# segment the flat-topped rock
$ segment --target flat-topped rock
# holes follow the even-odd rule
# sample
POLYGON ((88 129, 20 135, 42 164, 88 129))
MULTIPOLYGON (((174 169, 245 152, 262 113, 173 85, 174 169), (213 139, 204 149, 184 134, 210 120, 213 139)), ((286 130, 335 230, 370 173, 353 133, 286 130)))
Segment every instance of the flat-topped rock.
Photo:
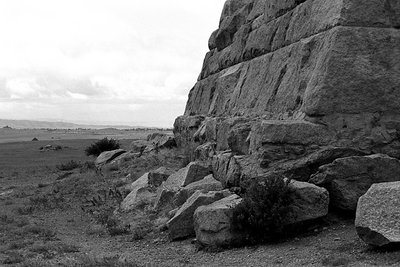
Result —
POLYGON ((196 235, 196 239, 202 244, 206 246, 226 246, 238 243, 243 239, 243 235, 238 233, 233 230, 231 221, 233 214, 233 208, 241 202, 241 198, 237 195, 234 194, 213 203, 213 204, 197 208, 194 214, 194 227, 196 235))
POLYGON ((210 174, 203 179, 196 182, 190 184, 182 188, 177 194, 175 198, 175 202, 177 206, 181 205, 197 191, 201 191, 202 193, 206 193, 212 191, 221 191, 223 188, 222 183, 214 178, 212 174, 210 174))
POLYGON ((209 173, 210 175, 210 170, 206 167, 198 162, 191 162, 185 167, 170 175, 166 181, 163 184, 164 187, 174 189, 178 189, 182 187, 186 186, 192 183, 200 180, 207 176, 209 173))

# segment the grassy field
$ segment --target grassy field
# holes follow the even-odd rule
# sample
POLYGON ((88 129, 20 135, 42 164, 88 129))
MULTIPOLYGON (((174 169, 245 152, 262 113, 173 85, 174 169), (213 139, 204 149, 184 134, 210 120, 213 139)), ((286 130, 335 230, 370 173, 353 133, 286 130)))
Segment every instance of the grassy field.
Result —
MULTIPOLYGON (((0 147, 0 266, 172 266, 398 266, 400 262, 400 253, 396 250, 374 250, 364 244, 357 236, 352 218, 340 218, 332 216, 300 236, 275 244, 216 251, 202 251, 191 239, 177 242, 170 242, 162 220, 146 205, 137 210, 122 214, 114 212, 127 193, 124 188, 145 172, 163 166, 177 169, 182 166, 182 158, 176 150, 164 150, 118 166, 110 166, 100 171, 96 170, 91 163, 94 159, 85 155, 84 151, 87 146, 105 136, 101 134, 95 136, 88 135, 81 139, 77 138, 53 139, 48 135, 48 140, 18 142, 20 136, 16 136, 17 142, 1 142, 0 147), (41 150, 45 145, 60 146, 59 150, 41 150), (71 168, 60 168, 62 164, 71 168)), ((136 134, 120 135, 122 148, 128 149, 132 140, 143 139, 148 135, 148 131, 136 134)))

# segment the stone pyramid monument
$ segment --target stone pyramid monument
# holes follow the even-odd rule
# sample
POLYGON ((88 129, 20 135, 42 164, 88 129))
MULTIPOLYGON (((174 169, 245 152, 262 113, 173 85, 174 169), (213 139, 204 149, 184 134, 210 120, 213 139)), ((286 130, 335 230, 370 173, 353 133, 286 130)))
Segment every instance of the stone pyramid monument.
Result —
POLYGON ((222 13, 218 29, 210 35, 209 48, 198 81, 190 92, 184 115, 176 119, 174 130, 178 146, 196 148, 195 154, 199 158, 211 161, 216 176, 228 186, 238 186, 243 179, 271 172, 279 172, 301 181, 308 181, 310 175, 320 166, 341 157, 382 153, 400 159, 400 0, 227 0, 222 13))

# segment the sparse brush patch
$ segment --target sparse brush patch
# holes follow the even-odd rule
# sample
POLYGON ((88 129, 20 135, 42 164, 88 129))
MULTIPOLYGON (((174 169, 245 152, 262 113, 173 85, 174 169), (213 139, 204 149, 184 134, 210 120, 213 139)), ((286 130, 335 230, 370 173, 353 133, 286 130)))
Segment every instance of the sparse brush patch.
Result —
POLYGON ((14 241, 10 243, 8 248, 11 250, 17 250, 22 249, 33 244, 33 241, 31 240, 16 240, 18 241, 14 241))
POLYGON ((51 229, 46 228, 36 225, 28 225, 24 227, 23 228, 21 234, 24 235, 31 235, 36 236, 48 241, 54 240, 54 239, 56 235, 51 229))
POLYGON ((49 209, 66 208, 64 196, 61 193, 57 192, 53 192, 45 194, 46 193, 35 196, 29 198, 30 204, 30 206, 26 206, 25 205, 25 209, 30 207, 34 210, 35 209, 49 209))
POLYGON ((119 255, 115 255, 117 256, 99 258, 95 258, 87 256, 81 258, 76 266, 91 267, 136 267, 140 266, 135 263, 120 259, 119 255))
POLYGON ((281 176, 274 176, 266 178, 252 180, 245 193, 242 202, 233 209, 233 213, 232 222, 234 230, 245 234, 245 242, 251 244, 276 241, 283 237, 284 222, 289 212, 289 207, 291 203, 290 195, 291 191, 289 186, 290 180, 282 178, 281 176))
POLYGON ((118 142, 117 140, 110 138, 112 139, 108 139, 107 137, 97 141, 89 146, 85 149, 85 152, 87 156, 99 156, 102 152, 115 150, 120 148, 119 140, 118 142))
POLYGON ((130 227, 131 226, 123 224, 118 218, 117 219, 113 213, 114 209, 113 207, 108 207, 94 214, 94 215, 96 222, 104 226, 109 234, 112 236, 122 235, 130 233, 129 232, 130 227))
POLYGON ((33 213, 34 212, 34 208, 35 207, 27 205, 29 206, 25 206, 16 208, 16 212, 20 215, 29 215, 33 213))
POLYGON ((8 251, 7 253, 6 251, 7 258, 3 260, 3 264, 17 264, 23 262, 24 260, 23 256, 19 253, 14 251, 8 251))
POLYGON ((80 169, 80 173, 87 172, 92 170, 96 170, 96 167, 94 162, 92 161, 85 161, 87 162, 83 163, 80 169))
POLYGON ((62 242, 50 242, 48 243, 36 244, 32 246, 29 250, 33 252, 43 254, 50 253, 54 254, 55 252, 58 253, 74 253, 79 252, 79 248, 77 246, 69 244, 66 244, 62 242))
POLYGON ((134 241, 144 239, 148 233, 149 234, 152 230, 153 229, 153 225, 149 220, 145 220, 140 222, 135 224, 136 225, 131 226, 131 241, 134 241))
POLYGON ((110 172, 118 171, 119 169, 118 165, 114 164, 112 165, 107 165, 105 168, 106 173, 107 171, 110 172))
POLYGON ((70 171, 75 169, 80 168, 82 167, 82 163, 74 161, 75 160, 70 160, 70 161, 64 164, 56 165, 56 168, 61 171, 70 171))

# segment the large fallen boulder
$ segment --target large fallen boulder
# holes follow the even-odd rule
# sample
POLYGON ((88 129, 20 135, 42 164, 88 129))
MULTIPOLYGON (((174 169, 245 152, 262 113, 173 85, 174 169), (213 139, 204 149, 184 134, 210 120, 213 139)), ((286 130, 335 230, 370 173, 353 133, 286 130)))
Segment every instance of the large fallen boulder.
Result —
POLYGON ((186 186, 192 183, 200 180, 210 174, 210 170, 208 168, 197 162, 190 162, 186 167, 181 169, 169 176, 167 180, 161 184, 157 191, 157 199, 154 208, 157 210, 163 209, 165 207, 172 209, 176 206, 173 201, 176 194, 181 188, 186 186))
POLYGON ((214 175, 210 174, 203 179, 199 181, 190 184, 181 189, 177 194, 175 198, 175 202, 176 206, 180 206, 184 203, 185 203, 187 199, 193 195, 196 191, 200 190, 202 193, 206 193, 212 191, 219 191, 223 189, 222 183, 218 181, 212 176, 214 175))
POLYGON ((193 215, 196 209, 201 206, 208 205, 226 197, 232 194, 228 190, 223 191, 214 191, 206 193, 203 193, 200 191, 195 192, 180 208, 172 219, 167 222, 169 233, 169 237, 174 240, 190 236, 195 234, 194 225, 193 215))
POLYGON ((400 242, 400 182, 387 183, 373 184, 366 194, 359 198, 357 209, 355 224, 357 232, 361 239, 368 244, 376 246, 382 246, 400 242))
POLYGON ((290 211, 286 220, 285 224, 289 225, 317 219, 325 216, 328 214, 329 202, 329 193, 325 188, 319 187, 309 183, 292 180, 289 185, 292 190, 291 196, 292 198, 292 203, 290 206, 290 211))
POLYGON ((358 156, 336 159, 333 163, 319 167, 319 172, 311 176, 310 182, 323 187, 327 188, 330 194, 331 201, 331 205, 336 208, 349 211, 355 211, 359 197, 363 195, 370 187, 373 183, 391 182, 400 180, 400 161, 383 154, 376 154, 368 156, 358 156))
POLYGON ((154 200, 156 196, 154 189, 149 185, 149 173, 146 173, 137 180, 131 184, 130 188, 132 189, 131 193, 127 195, 120 205, 121 211, 129 211, 134 209, 141 205, 146 204, 151 204, 154 200))
POLYGON ((122 149, 119 149, 111 151, 106 151, 100 154, 95 161, 95 165, 99 167, 110 162, 122 154, 126 153, 126 151, 122 149))
POLYGON ((209 168, 205 166, 198 162, 191 162, 185 167, 181 169, 169 176, 167 180, 163 183, 163 186, 169 188, 178 188, 186 186, 192 183, 200 180, 210 174, 210 172, 209 168))
POLYGON ((241 198, 237 195, 234 194, 206 206, 202 206, 196 209, 193 217, 194 221, 194 227, 197 241, 201 244, 207 246, 226 246, 241 242, 244 236, 241 234, 233 230, 231 222, 233 214, 233 209, 241 202, 241 198))

